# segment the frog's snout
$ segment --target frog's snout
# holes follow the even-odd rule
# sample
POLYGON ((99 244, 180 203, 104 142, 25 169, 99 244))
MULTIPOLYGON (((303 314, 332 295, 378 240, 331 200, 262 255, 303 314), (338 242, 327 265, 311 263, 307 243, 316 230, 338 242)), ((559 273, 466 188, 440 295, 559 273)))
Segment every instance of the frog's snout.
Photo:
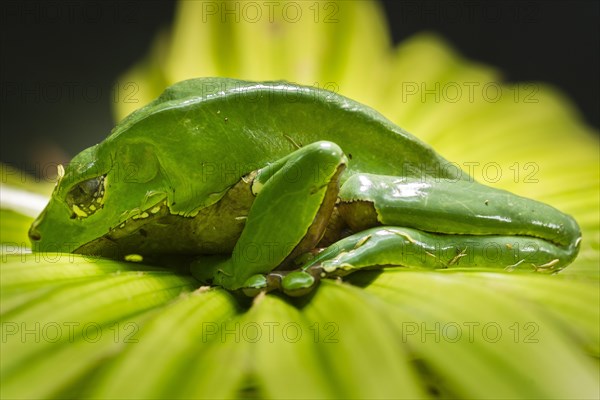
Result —
POLYGON ((32 242, 41 240, 41 234, 37 228, 37 224, 34 223, 30 228, 28 234, 29 237, 32 242))

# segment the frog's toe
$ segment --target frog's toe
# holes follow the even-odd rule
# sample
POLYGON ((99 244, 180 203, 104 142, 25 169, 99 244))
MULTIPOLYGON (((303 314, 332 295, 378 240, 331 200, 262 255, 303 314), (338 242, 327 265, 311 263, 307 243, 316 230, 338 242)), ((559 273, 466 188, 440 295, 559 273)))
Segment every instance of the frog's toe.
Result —
POLYGON ((320 281, 316 278, 311 273, 304 271, 293 271, 284 276, 282 280, 282 288, 285 294, 293 297, 302 296, 311 292, 318 283, 320 281))
POLYGON ((316 268, 304 271, 285 271, 283 272, 275 271, 265 275, 261 274, 254 275, 247 279, 241 289, 244 294, 249 297, 254 297, 261 292, 269 292, 275 290, 283 291, 287 295, 293 297, 302 296, 311 292, 316 286, 320 279, 320 273, 316 268))
POLYGON ((252 276, 246 280, 241 288, 244 294, 249 297, 253 297, 257 295, 262 291, 266 291, 268 288, 268 280, 266 276, 261 274, 257 274, 252 276))

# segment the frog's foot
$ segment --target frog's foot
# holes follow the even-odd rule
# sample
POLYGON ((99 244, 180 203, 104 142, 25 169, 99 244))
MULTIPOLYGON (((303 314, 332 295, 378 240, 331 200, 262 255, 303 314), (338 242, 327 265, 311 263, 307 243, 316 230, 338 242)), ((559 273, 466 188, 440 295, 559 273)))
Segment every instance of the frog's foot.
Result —
POLYGON ((311 292, 319 283, 322 273, 321 267, 314 267, 304 270, 282 271, 276 271, 266 274, 258 274, 254 275, 245 281, 241 289, 246 296, 253 297, 263 291, 267 292, 275 290, 278 290, 291 297, 296 297, 303 296, 311 292))

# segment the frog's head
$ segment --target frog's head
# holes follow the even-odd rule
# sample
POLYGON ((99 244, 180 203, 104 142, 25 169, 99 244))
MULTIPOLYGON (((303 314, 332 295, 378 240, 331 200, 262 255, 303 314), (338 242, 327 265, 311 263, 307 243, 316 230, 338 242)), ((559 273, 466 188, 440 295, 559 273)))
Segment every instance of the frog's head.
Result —
POLYGON ((59 178, 50 200, 46 207, 33 223, 29 231, 29 235, 33 250, 43 252, 74 252, 82 246, 101 238, 124 221, 142 212, 144 207, 151 207, 164 199, 164 192, 152 190, 158 185, 152 180, 158 176, 159 167, 151 147, 142 143, 137 144, 113 143, 108 140, 79 153, 64 169, 59 167, 59 178))

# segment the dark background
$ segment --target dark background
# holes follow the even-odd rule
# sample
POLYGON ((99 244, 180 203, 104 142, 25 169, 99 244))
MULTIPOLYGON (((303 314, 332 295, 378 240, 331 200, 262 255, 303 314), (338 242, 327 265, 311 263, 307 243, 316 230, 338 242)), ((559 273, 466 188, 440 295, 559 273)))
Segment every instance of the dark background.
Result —
MULTIPOLYGON (((110 1, 98 2, 56 1, 38 2, 4 1, 1 7, 0 22, 1 62, 0 66, 1 98, 0 130, 2 137, 0 160, 36 174, 40 163, 49 158, 65 161, 84 148, 103 139, 114 125, 110 111, 112 99, 111 89, 118 76, 146 55, 157 30, 169 27, 174 15, 174 3, 159 1, 110 1)), ((598 79, 599 35, 599 1, 418 1, 383 1, 395 44, 415 33, 428 30, 441 34, 465 56, 499 68, 507 81, 546 81, 560 88, 572 98, 588 124, 598 128, 600 83, 598 79)))

